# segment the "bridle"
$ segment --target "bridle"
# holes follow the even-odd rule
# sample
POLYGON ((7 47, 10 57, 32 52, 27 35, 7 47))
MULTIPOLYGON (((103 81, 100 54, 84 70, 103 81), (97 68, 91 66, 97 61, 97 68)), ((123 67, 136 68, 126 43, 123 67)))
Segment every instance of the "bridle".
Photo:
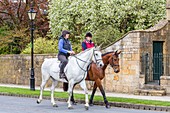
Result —
POLYGON ((120 66, 118 65, 117 65, 113 63, 114 64, 110 64, 112 68, 115 66, 120 66))
POLYGON ((112 57, 112 63, 110 64, 113 69, 114 67, 115 66, 119 66, 119 64, 114 64, 113 59, 112 57))
POLYGON ((98 64, 99 61, 102 61, 102 59, 97 59, 95 55, 94 56, 94 52, 97 50, 93 50, 93 54, 96 62, 94 62, 98 64))

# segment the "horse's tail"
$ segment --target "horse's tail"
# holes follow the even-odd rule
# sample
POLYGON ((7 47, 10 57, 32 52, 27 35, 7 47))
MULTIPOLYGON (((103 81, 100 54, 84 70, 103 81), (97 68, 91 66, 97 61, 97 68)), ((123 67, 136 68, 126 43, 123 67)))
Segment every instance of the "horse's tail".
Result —
POLYGON ((63 90, 66 91, 68 90, 68 83, 64 82, 63 83, 63 90))

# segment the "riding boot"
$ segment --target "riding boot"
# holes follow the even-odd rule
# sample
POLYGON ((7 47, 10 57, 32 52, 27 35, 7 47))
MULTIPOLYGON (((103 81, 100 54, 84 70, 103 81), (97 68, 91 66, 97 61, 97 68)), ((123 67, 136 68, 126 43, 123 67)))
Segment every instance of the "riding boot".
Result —
POLYGON ((66 63, 63 62, 60 69, 60 75, 59 73, 60 79, 65 78, 64 67, 65 69, 66 63))

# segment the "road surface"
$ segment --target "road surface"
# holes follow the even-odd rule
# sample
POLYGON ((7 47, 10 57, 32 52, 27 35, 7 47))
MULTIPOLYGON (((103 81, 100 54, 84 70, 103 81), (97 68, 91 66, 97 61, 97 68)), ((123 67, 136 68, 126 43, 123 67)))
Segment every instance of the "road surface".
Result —
POLYGON ((110 109, 106 109, 105 106, 94 106, 90 107, 88 111, 86 111, 83 104, 79 104, 72 106, 75 108, 70 110, 68 109, 67 108, 67 103, 65 102, 61 102, 57 101, 57 103, 58 107, 52 107, 50 101, 51 100, 43 100, 42 103, 38 104, 36 102, 37 99, 33 98, 18 97, 8 96, 0 96, 0 113, 168 113, 166 112, 155 111, 143 110, 127 109, 123 108, 111 107, 110 109))

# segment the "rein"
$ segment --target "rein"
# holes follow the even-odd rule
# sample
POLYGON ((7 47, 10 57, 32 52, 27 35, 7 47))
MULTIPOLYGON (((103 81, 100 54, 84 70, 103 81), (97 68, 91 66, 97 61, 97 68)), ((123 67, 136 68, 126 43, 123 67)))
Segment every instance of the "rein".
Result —
POLYGON ((76 61, 80 69, 81 69, 85 72, 88 71, 84 69, 79 65, 78 61, 79 60, 83 62, 88 63, 88 62, 82 60, 77 58, 76 56, 76 61), (78 60, 77 60, 77 59, 78 59, 78 60))
MULTIPOLYGON (((79 65, 78 60, 79 60, 85 63, 88 63, 87 61, 82 60, 82 59, 78 58, 77 56, 74 56, 76 58, 76 61, 80 69, 82 69, 84 72, 87 72, 87 70, 84 69, 79 65), (77 59, 79 59, 77 60, 77 59)), ((93 55, 94 55, 94 52, 93 52, 93 55)), ((90 62, 90 65, 92 61, 90 62)))
POLYGON ((120 65, 118 65, 112 64, 111 67, 118 66, 120 65))
MULTIPOLYGON (((81 59, 74 55, 74 56, 76 59, 77 65, 78 63, 79 68, 85 72, 88 70, 83 69, 79 64, 77 60, 77 59, 85 63, 89 63, 88 62, 81 59)), ((93 56, 94 54, 94 49, 93 51, 93 56)), ((90 63, 91 65, 92 60, 90 63)), ((96 61, 96 58, 95 59, 96 61)))
POLYGON ((81 59, 74 55, 75 58, 83 62, 88 63, 88 62, 81 59))
MULTIPOLYGON (((76 84, 80 83, 81 81, 85 79, 85 73, 87 72, 88 69, 85 70, 85 69, 84 69, 79 65, 78 60, 79 60, 85 63, 88 63, 87 61, 85 61, 77 57, 77 56, 74 56, 76 58, 76 61, 80 69, 83 70, 85 72, 83 78, 78 82, 76 84), (79 59, 77 60, 77 59, 79 59)), ((90 63, 87 67, 89 67, 90 64, 92 63, 92 61, 90 63)), ((94 55, 94 54, 93 54, 94 55)))
MULTIPOLYGON (((81 59, 74 55, 74 56, 76 59, 76 61, 78 65, 80 68, 81 69, 85 72, 88 70, 83 69, 79 64, 77 60, 77 59, 85 63, 89 63, 88 62, 81 59)), ((93 53, 96 63, 99 61, 103 60, 101 59, 96 59, 95 55, 94 54, 95 49, 94 51, 93 49, 93 53)), ((90 65, 92 62, 91 60, 90 65)))
MULTIPOLYGON (((77 57, 77 56, 74 56, 76 58, 76 61, 80 69, 83 70, 84 72, 86 72, 84 73, 84 77, 82 78, 82 80, 80 80, 78 83, 80 83, 83 79, 85 79, 85 73, 86 73, 88 69, 85 70, 85 69, 82 68, 81 66, 79 65, 78 60, 79 60, 85 63, 89 63, 87 61, 85 61, 77 57), (79 59, 77 60, 77 59, 79 59)), ((99 60, 102 60, 102 59, 96 59, 95 55, 94 55, 94 50, 93 50, 93 54, 96 62, 98 62, 99 60)), ((89 67, 89 65, 91 65, 92 61, 90 63, 87 67, 89 67)))

